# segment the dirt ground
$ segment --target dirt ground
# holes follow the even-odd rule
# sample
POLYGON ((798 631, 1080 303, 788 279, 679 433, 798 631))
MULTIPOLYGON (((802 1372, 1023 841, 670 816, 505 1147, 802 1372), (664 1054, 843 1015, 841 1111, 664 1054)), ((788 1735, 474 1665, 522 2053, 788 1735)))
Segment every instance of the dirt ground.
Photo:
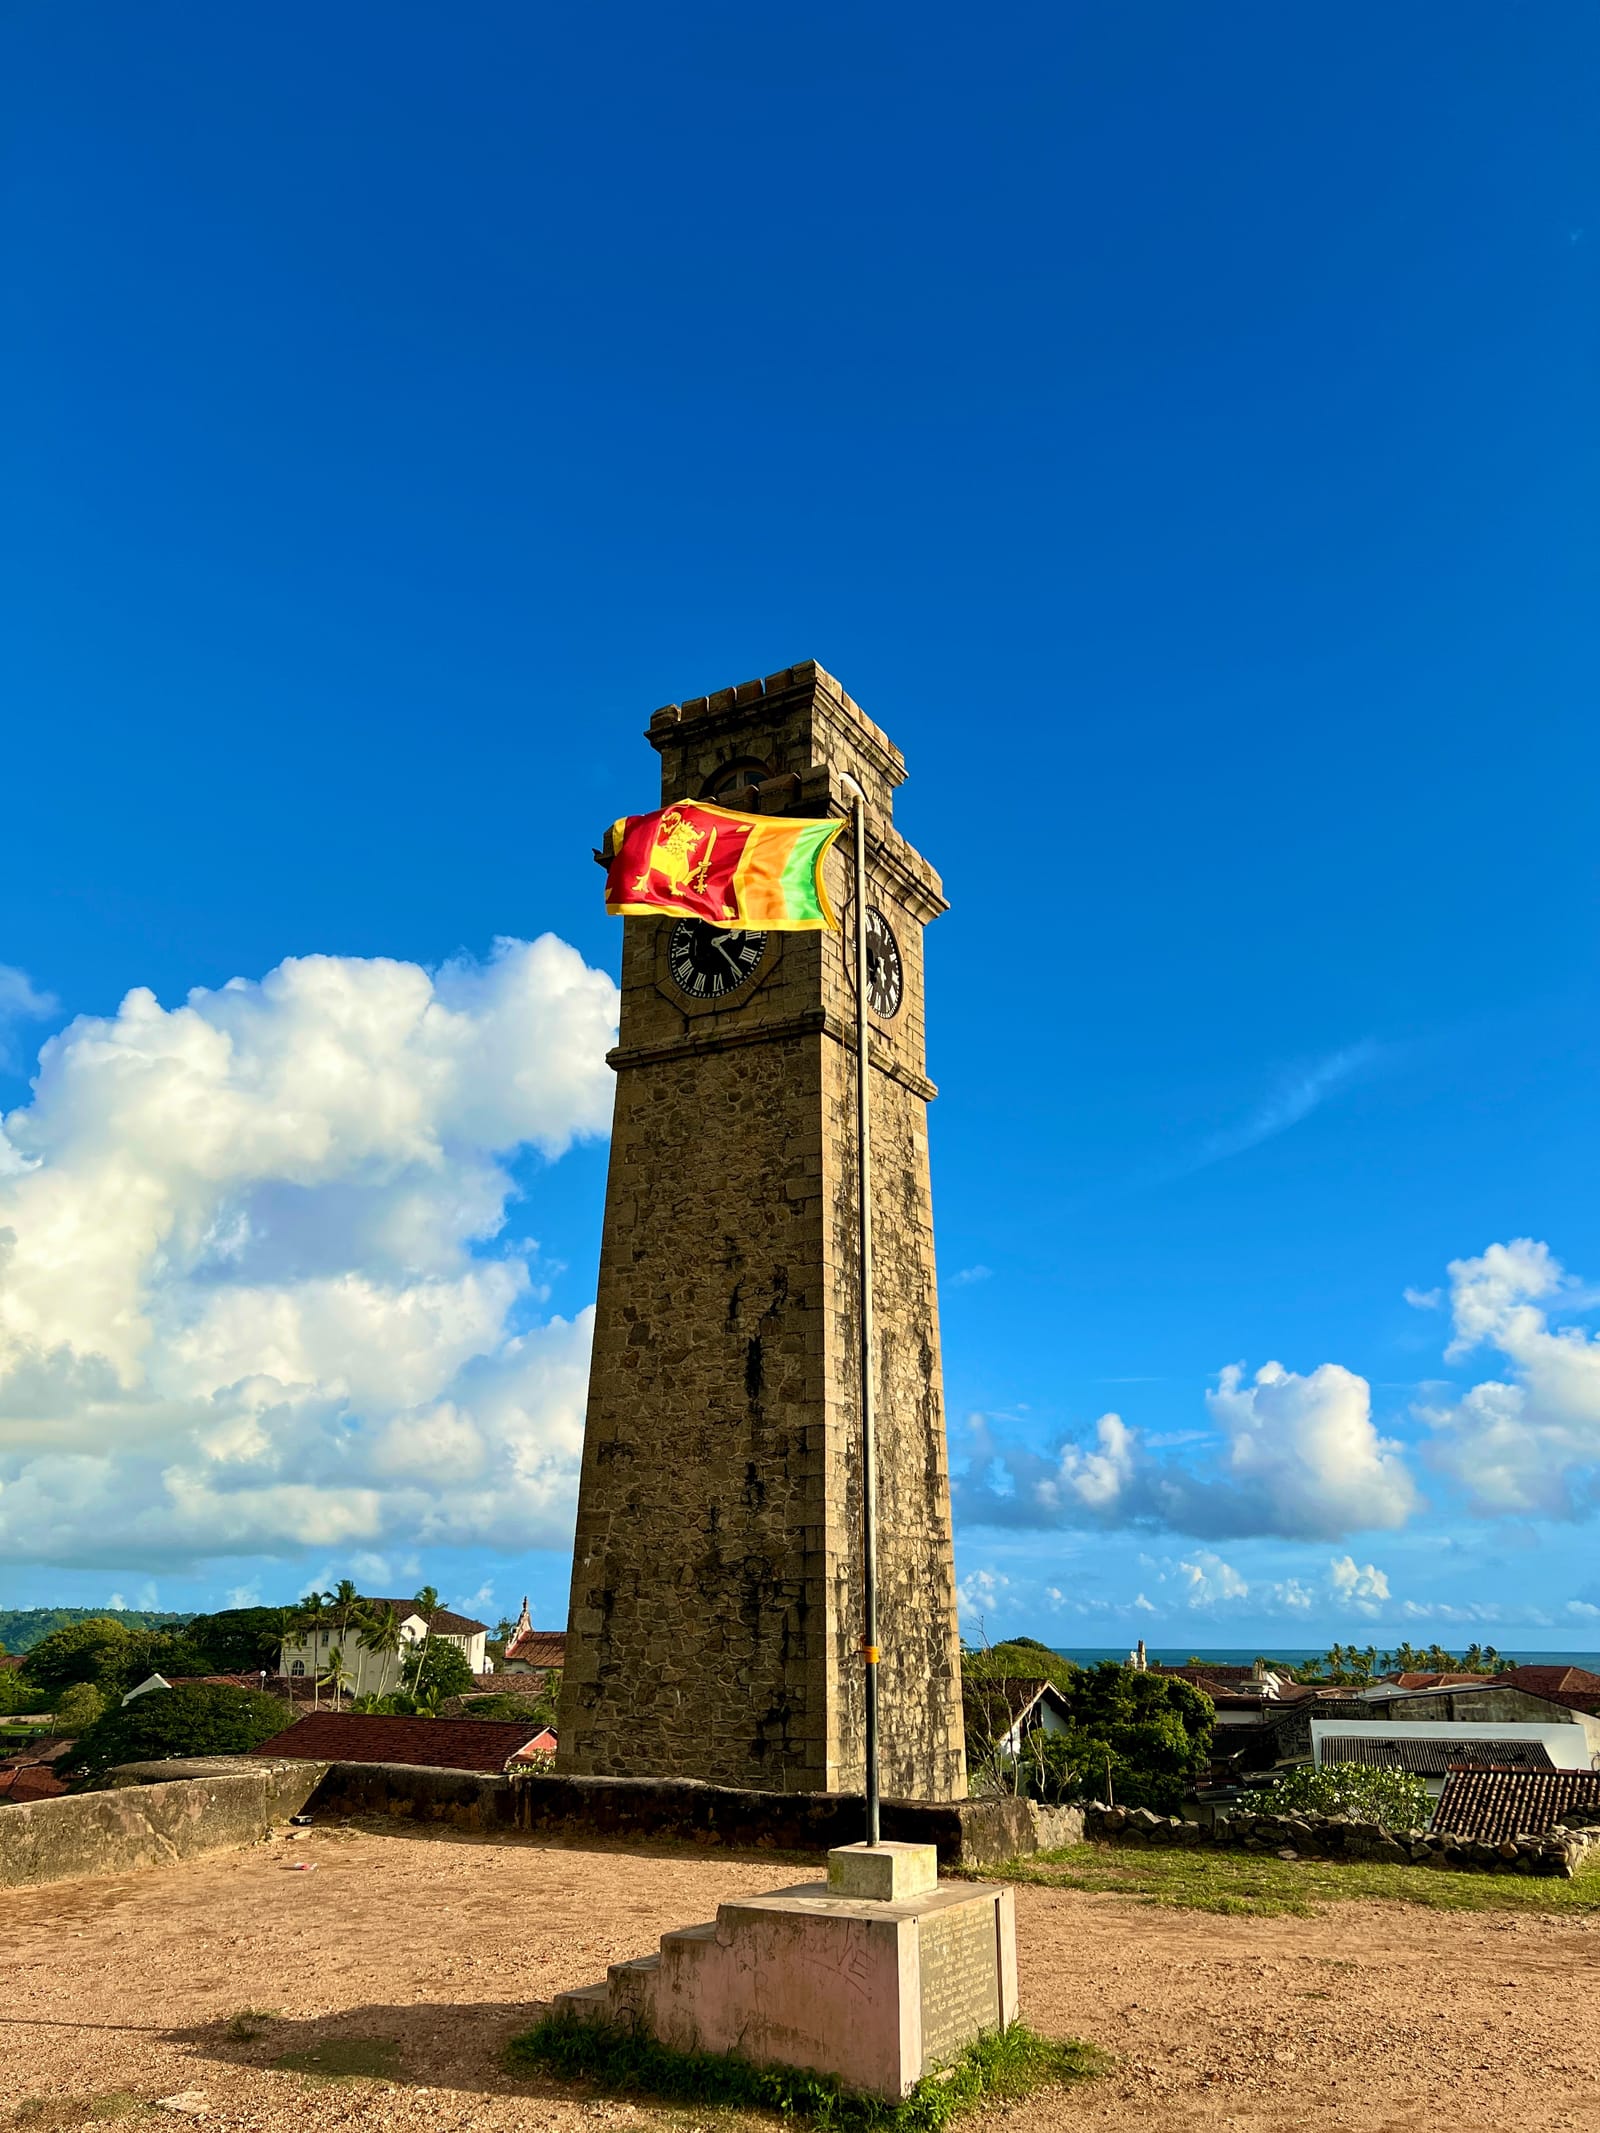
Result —
MULTIPOLYGON (((89 2098, 186 2099, 172 2122, 272 2133, 335 2129, 688 2130, 709 2115, 578 2096, 501 2072, 500 2047, 556 1989, 600 1978, 608 1962, 650 1950, 663 1929, 711 1917, 719 1898, 797 1878, 772 1860, 551 1849, 337 1827, 168 1869, 0 1896, 0 2120, 46 2129, 90 2123, 89 2098), (334 2039, 390 2040, 397 2080, 323 2080, 269 2064, 334 2039), (277 2014, 253 2040, 229 2039, 228 2020, 247 2007, 277 2014)), ((1022 2008, 1038 2029, 1094 2040, 1114 2058, 1106 2077, 994 2113, 1010 2133, 1275 2133, 1339 2127, 1367 2133, 1600 2133, 1600 1923, 1501 1914, 1435 1913, 1399 1904, 1339 1904, 1317 1919, 1221 1917, 1143 1907, 1118 1898, 1025 1887, 1017 1891, 1022 2008)))

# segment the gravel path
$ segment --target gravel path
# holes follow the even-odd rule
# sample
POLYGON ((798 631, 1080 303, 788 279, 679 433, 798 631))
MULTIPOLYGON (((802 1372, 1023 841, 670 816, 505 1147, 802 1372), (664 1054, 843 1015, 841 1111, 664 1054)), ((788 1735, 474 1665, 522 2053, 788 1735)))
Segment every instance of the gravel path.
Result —
MULTIPOLYGON (((528 2019, 528 2005, 653 1946, 662 1930, 711 1916, 719 1897, 783 1883, 782 1864, 716 1855, 546 1849, 383 1831, 330 1829, 139 1876, 75 1883, 0 1897, 0 2120, 48 2130, 106 2121, 107 2097, 189 2099, 171 2122, 271 2133, 322 2133, 322 2128, 422 2129, 688 2129, 706 2115, 572 2096, 498 2072, 499 2046, 528 2019), (321 2081, 268 2063, 332 2039, 393 2040, 400 2080, 321 2081), (277 2014, 252 2041, 229 2040, 228 2019, 247 2007, 277 2014)), ((1027 1887, 1017 1891, 1023 2010, 1038 2027, 1099 2042, 1117 2062, 1105 2079, 1002 2112, 1008 2132, 1283 2133, 1346 2127, 1376 2133, 1600 2133, 1600 1923, 1495 1914, 1436 1913, 1395 1904, 1339 1904, 1317 1919, 1220 1917, 1142 1907, 1119 1898, 1027 1887)))

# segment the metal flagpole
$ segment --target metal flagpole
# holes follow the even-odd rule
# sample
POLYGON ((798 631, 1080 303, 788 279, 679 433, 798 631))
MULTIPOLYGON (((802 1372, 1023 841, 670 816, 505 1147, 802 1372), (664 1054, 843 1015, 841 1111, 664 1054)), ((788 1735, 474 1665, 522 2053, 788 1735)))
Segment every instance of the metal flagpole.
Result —
POLYGON ((876 1394, 874 1364, 873 1258, 870 1140, 869 1020, 866 840, 865 802, 860 786, 852 778, 853 800, 857 1045, 857 1098, 860 1295, 860 1399, 862 1430, 863 1655, 865 1703, 865 1782, 868 1844, 880 1843, 878 1688, 876 1441, 876 1394))

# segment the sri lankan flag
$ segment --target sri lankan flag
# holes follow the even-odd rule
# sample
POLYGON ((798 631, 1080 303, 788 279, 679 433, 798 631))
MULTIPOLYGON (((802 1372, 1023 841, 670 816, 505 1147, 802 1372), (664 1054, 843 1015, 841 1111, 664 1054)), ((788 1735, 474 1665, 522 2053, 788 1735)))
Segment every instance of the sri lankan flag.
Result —
POLYGON ((673 914, 702 920, 716 927, 768 931, 838 929, 821 877, 824 855, 845 825, 842 819, 789 819, 741 814, 708 803, 683 801, 651 814, 622 818, 614 824, 608 838, 606 909, 613 915, 673 914))

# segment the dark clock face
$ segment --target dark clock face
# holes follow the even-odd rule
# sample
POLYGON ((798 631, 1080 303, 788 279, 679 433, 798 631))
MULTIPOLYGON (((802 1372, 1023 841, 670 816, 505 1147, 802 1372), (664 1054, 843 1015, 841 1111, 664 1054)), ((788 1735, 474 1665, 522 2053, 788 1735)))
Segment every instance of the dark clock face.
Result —
POLYGON ((867 915, 867 993, 871 1010, 886 1019, 895 1015, 901 1004, 903 993, 903 966, 898 942, 886 918, 876 908, 869 908, 867 915))
POLYGON ((688 997, 701 1000, 721 999, 737 990, 755 974, 765 954, 766 934, 758 931, 717 929, 697 920, 681 920, 673 927, 668 944, 668 967, 674 983, 688 997))

